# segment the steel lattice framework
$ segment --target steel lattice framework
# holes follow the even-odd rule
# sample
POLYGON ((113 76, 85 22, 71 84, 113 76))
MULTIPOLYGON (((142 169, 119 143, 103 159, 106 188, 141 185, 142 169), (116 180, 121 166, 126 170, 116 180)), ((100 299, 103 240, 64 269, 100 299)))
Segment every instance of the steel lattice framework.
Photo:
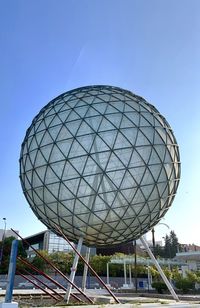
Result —
POLYGON ((54 229, 54 223, 58 224, 66 235, 73 241, 77 241, 79 237, 83 237, 86 245, 98 247, 117 244, 135 239, 139 237, 153 227, 164 215, 172 203, 178 186, 180 175, 180 163, 178 145, 169 124, 156 108, 140 97, 120 88, 108 86, 88 86, 69 91, 57 97, 44 107, 34 119, 26 134, 25 138, 22 144, 20 159, 20 175, 22 187, 27 200, 36 216, 49 228, 54 229))

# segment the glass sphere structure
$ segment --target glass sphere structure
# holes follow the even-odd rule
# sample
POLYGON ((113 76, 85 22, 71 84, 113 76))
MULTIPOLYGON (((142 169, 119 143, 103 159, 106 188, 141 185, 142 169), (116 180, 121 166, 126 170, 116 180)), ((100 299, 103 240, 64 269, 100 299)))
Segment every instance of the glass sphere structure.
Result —
POLYGON ((88 86, 69 91, 57 97, 44 107, 34 119, 27 131, 21 148, 20 161, 20 178, 24 194, 31 208, 37 217, 50 229, 55 229, 55 223, 59 226, 70 240, 77 242, 79 237, 83 237, 85 245, 100 247, 118 244, 136 239, 149 230, 163 217, 172 203, 178 186, 180 175, 180 163, 178 145, 169 124, 156 108, 140 97, 126 90, 110 86, 88 86))

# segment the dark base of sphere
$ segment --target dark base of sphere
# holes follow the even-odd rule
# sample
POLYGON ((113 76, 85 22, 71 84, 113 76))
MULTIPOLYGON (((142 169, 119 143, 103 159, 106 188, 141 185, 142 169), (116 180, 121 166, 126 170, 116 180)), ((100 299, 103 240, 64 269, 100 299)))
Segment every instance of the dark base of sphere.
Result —
POLYGON ((178 145, 169 124, 156 108, 140 97, 130 92, 119 88, 108 86, 88 86, 67 92, 54 99, 39 112, 28 129, 22 145, 20 157, 20 178, 25 196, 36 216, 47 226, 54 229, 54 224, 58 224, 70 240, 77 241, 82 236, 86 245, 99 247, 112 246, 138 238, 152 228, 165 214, 171 205, 178 186, 180 175, 180 163, 178 145))

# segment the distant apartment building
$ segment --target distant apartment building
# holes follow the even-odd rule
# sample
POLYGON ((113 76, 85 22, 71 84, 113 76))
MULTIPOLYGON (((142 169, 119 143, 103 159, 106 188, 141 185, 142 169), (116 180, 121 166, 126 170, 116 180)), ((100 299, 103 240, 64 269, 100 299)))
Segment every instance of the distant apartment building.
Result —
POLYGON ((180 250, 184 252, 185 252, 200 251, 200 246, 193 244, 180 244, 180 248, 181 248, 180 250))
MULTIPOLYGON (((25 238, 26 240, 34 249, 39 250, 45 250, 49 253, 58 252, 65 252, 67 253, 74 250, 72 248, 65 239, 51 231, 52 230, 46 230, 39 233, 30 236, 25 238)), ((32 248, 26 244, 24 244, 24 247, 26 251, 29 258, 33 258, 36 254, 32 248)), ((87 248, 83 245, 81 252, 84 256, 86 249, 87 248)), ((96 249, 92 247, 91 251, 91 255, 97 254, 96 253, 96 249)))

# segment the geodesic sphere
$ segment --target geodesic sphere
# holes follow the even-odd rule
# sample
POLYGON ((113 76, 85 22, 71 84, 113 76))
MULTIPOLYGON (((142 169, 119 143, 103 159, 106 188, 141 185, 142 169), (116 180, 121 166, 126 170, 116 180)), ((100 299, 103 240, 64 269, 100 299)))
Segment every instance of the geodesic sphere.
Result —
POLYGON ((109 86, 88 86, 67 92, 57 97, 44 107, 34 119, 27 131, 22 145, 20 159, 20 175, 22 187, 27 200, 36 216, 49 228, 55 229, 54 223, 60 226, 67 237, 71 240, 77 242, 78 238, 82 236, 86 245, 99 247, 118 244, 136 239, 149 230, 161 219, 171 205, 178 186, 180 173, 179 154, 176 140, 168 123, 155 107, 146 102, 143 98, 123 89, 109 86))

